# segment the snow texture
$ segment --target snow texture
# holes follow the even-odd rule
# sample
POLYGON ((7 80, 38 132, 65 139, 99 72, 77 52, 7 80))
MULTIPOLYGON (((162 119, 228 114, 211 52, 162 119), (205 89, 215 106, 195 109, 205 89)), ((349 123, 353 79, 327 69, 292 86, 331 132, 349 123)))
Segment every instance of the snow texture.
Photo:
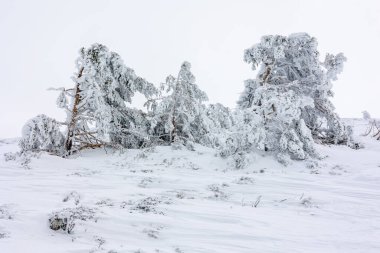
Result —
POLYGON ((380 218, 378 211, 380 204, 380 142, 363 134, 368 124, 363 120, 347 120, 345 124, 354 125, 354 136, 364 145, 363 149, 356 150, 343 146, 332 146, 316 145, 317 151, 326 157, 321 160, 297 161, 285 168, 270 156, 257 153, 244 154, 247 162, 241 169, 236 169, 233 157, 223 158, 215 155, 216 150, 194 144, 194 151, 164 146, 139 150, 131 149, 124 152, 107 149, 87 150, 65 159, 43 152, 37 157, 30 157, 29 170, 21 165, 19 159, 11 154, 18 151, 17 140, 0 140, 0 253, 38 252, 42 253, 59 252, 156 253, 188 253, 317 252, 357 252, 376 253, 380 251, 380 218), (64 226, 65 220, 70 226, 64 226))

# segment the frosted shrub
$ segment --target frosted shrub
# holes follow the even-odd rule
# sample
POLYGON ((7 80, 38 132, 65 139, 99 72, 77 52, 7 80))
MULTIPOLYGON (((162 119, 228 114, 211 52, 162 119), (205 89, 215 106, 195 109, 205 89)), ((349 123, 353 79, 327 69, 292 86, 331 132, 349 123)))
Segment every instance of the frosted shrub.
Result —
POLYGON ((234 168, 239 169, 243 169, 247 167, 249 162, 247 158, 247 155, 243 152, 239 152, 233 155, 234 167, 234 168))
POLYGON ((69 234, 73 231, 74 227, 81 221, 93 220, 96 222, 95 213, 96 215, 96 209, 89 208, 81 206, 80 207, 70 208, 65 208, 59 211, 51 213, 48 220, 49 224, 49 228, 56 231, 61 230, 69 234))
POLYGON ((64 137, 60 130, 60 124, 55 120, 46 116, 42 114, 33 118, 27 122, 24 126, 22 130, 22 137, 19 143, 22 152, 29 151, 44 151, 51 152, 57 154, 62 153, 63 149, 64 137))

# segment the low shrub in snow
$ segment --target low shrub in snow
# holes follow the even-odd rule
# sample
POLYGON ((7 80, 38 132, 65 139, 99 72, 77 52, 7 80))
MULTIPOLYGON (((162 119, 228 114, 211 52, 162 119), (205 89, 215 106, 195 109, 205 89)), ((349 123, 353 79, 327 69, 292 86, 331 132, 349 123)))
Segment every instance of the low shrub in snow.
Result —
POLYGON ((134 203, 129 203, 127 204, 132 205, 130 208, 130 210, 137 211, 143 213, 151 213, 164 215, 164 212, 157 210, 157 207, 161 204, 170 204, 173 202, 169 199, 154 197, 148 197, 143 199, 142 199, 134 203))
POLYGON ((23 128, 22 133, 22 137, 19 144, 21 151, 27 151, 31 150, 36 151, 45 151, 53 153, 58 154, 62 153, 63 149, 64 138, 62 133, 60 131, 60 124, 55 120, 46 116, 42 114, 33 118, 26 123, 23 128))
POLYGON ((51 213, 48 220, 49 224, 49 228, 56 231, 61 230, 69 234, 72 233, 73 230, 76 225, 77 221, 83 221, 92 220, 96 221, 95 215, 97 210, 81 206, 80 207, 72 208, 67 208, 51 213))

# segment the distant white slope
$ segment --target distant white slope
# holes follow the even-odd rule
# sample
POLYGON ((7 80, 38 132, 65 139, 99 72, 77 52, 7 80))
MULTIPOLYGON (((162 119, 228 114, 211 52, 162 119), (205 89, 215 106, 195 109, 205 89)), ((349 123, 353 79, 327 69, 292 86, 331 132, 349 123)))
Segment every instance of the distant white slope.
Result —
POLYGON ((132 252, 189 253, 202 252, 206 253, 271 252, 380 252, 380 143, 368 137, 358 136, 364 131, 365 123, 359 120, 349 120, 355 127, 355 134, 366 148, 359 150, 353 150, 343 146, 318 147, 319 151, 328 157, 316 163, 308 162, 297 162, 287 167, 283 167, 271 158, 252 154, 248 168, 240 170, 232 169, 231 161, 217 157, 212 149, 196 146, 196 151, 174 150, 169 147, 160 147, 150 150, 129 150, 123 154, 100 150, 82 152, 81 156, 65 159, 44 154, 38 158, 33 158, 26 169, 20 165, 20 161, 5 161, 2 154, 17 150, 16 140, 1 140, 0 147, 0 253, 34 252, 43 253, 76 252, 132 252), (71 234, 49 229, 48 219, 51 213, 64 209, 88 214, 86 221, 76 220, 71 234))

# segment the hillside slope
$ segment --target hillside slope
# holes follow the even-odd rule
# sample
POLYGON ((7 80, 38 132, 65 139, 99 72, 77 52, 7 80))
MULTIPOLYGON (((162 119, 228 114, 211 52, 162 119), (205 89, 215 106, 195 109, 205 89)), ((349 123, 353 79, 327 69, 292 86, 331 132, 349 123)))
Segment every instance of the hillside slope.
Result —
POLYGON ((215 150, 197 146, 195 151, 175 150, 170 147, 160 147, 144 150, 129 150, 123 153, 101 150, 85 151, 80 156, 64 159, 44 154, 30 161, 13 160, 9 154, 7 162, 3 154, 18 150, 16 140, 1 140, 0 147, 0 253, 35 252, 41 253, 60 252, 140 252, 180 253, 295 252, 380 252, 380 142, 359 135, 364 131, 364 122, 359 120, 349 120, 355 127, 356 138, 365 145, 365 149, 353 150, 343 146, 332 147, 318 146, 318 151, 328 157, 318 162, 296 162, 285 168, 269 157, 253 153, 249 158, 249 166, 240 170, 233 169, 232 161, 215 156, 215 150), (77 214, 71 233, 49 230, 48 219, 52 213, 63 210, 77 214))

